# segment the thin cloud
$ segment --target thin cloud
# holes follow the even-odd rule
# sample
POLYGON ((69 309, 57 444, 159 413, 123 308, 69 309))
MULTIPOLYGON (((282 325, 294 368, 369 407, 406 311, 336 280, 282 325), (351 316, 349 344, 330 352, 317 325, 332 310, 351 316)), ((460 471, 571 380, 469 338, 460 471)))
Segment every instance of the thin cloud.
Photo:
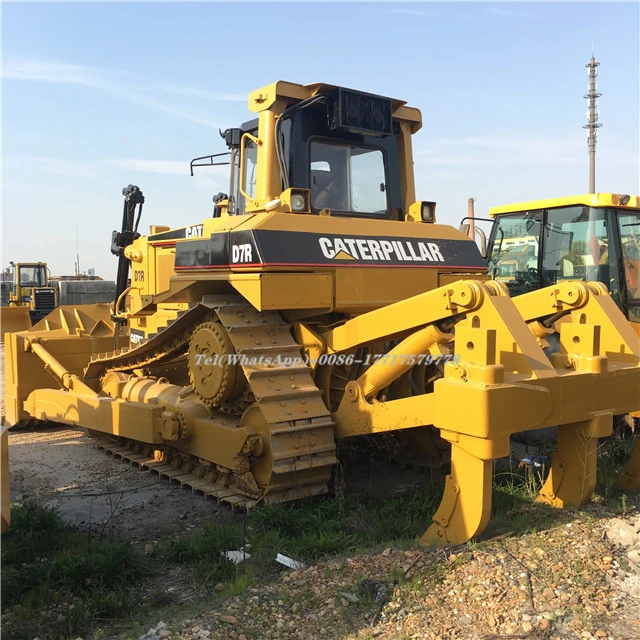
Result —
POLYGON ((54 61, 10 60, 3 63, 2 78, 8 80, 55 83, 84 86, 109 93, 129 102, 155 110, 159 112, 211 128, 220 128, 220 123, 198 115, 181 107, 168 104, 164 101, 153 97, 152 93, 165 93, 182 96, 193 96, 215 101, 239 100, 239 96, 228 94, 216 94, 195 88, 175 85, 155 85, 140 89, 140 84, 132 74, 118 70, 71 64, 54 61))
POLYGON ((184 96, 194 97, 215 102, 236 102, 247 103, 247 96, 245 95, 226 93, 212 92, 196 88, 173 85, 152 85, 143 90, 167 93, 184 96))
POLYGON ((87 177, 95 177, 98 173, 98 168, 91 162, 47 157, 33 156, 3 156, 3 168, 7 170, 30 171, 39 171, 50 174, 62 176, 87 177))
MULTIPOLYGON (((105 165, 116 169, 134 172, 148 173, 190 177, 189 161, 161 160, 135 159, 120 159, 105 161, 105 165)), ((220 180, 228 182, 229 170, 227 166, 222 165, 220 166, 208 166, 194 170, 194 184, 199 187, 209 187, 220 184, 220 180)))
POLYGON ((189 163, 182 161, 154 160, 134 159, 122 159, 109 161, 106 163, 115 168, 123 170, 149 173, 179 175, 189 175, 189 163))
POLYGON ((178 177, 188 177, 194 187, 212 192, 227 191, 229 186, 229 168, 223 165, 202 167, 194 171, 194 176, 190 178, 189 161, 159 160, 133 159, 108 160, 105 164, 110 167, 135 173, 146 173, 170 175, 178 177))
POLYGON ((485 10, 485 13, 499 16, 510 17, 531 17, 535 14, 530 13, 530 12, 514 9, 498 7, 490 7, 485 10))
POLYGON ((583 162, 582 146, 577 138, 558 139, 529 136, 468 136, 457 139, 445 138, 434 139, 415 151, 416 157, 430 164, 475 166, 485 164, 502 164, 506 163, 524 165, 551 164, 577 164, 583 162))
POLYGON ((438 15, 436 12, 425 10, 410 8, 400 7, 388 10, 384 13, 400 14, 403 15, 407 15, 419 17, 434 17, 438 15))
MULTIPOLYGON (((120 170, 135 173, 146 173, 166 175, 181 177, 190 177, 189 160, 156 160, 129 158, 97 160, 91 161, 33 156, 8 156, 3 158, 3 166, 5 170, 13 170, 21 172, 39 172, 53 175, 66 176, 73 176, 79 178, 93 178, 98 175, 104 175, 106 170, 120 170)), ((195 172, 194 185, 200 187, 209 187, 228 182, 229 170, 227 166, 214 166, 201 169, 195 172)))

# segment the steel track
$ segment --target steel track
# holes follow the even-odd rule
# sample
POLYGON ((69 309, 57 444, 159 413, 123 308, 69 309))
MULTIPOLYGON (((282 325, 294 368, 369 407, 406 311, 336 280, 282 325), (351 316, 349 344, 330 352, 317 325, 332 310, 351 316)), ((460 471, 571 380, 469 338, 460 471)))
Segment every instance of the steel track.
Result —
MULTIPOLYGON (((240 363, 264 422, 263 435, 269 438, 268 454, 271 466, 271 476, 266 486, 251 475, 240 476, 215 464, 215 452, 211 452, 210 460, 192 455, 166 444, 157 448, 158 454, 148 444, 145 451, 139 450, 146 445, 108 435, 92 433, 100 447, 117 456, 205 494, 234 505, 250 508, 261 501, 268 503, 285 502, 326 492, 332 469, 336 461, 332 419, 311 376, 311 370, 300 361, 301 348, 293 339, 290 326, 277 312, 258 312, 241 297, 226 298, 223 304, 198 304, 185 312, 166 328, 138 347, 95 357, 85 371, 85 381, 96 381, 110 371, 133 373, 170 360, 184 353, 194 331, 202 321, 217 319, 226 329, 237 354, 247 359, 240 363)), ((219 413, 228 421, 235 418, 219 413)), ((240 426, 240 417, 236 415, 235 420, 240 426)))

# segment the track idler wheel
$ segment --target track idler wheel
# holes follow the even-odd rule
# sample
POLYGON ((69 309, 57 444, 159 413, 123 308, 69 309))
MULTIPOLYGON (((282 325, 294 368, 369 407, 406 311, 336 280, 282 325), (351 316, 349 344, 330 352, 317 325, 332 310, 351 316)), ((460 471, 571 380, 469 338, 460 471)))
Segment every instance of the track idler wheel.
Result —
POLYGON ((188 354, 188 363, 190 382, 197 396, 209 406, 216 407, 242 400, 246 396, 247 382, 240 364, 234 360, 235 352, 233 345, 224 327, 219 322, 206 322, 198 326, 191 337, 188 354))
POLYGON ((266 491, 271 481, 273 466, 273 455, 271 449, 271 435, 269 427, 258 404, 254 402, 242 415, 240 426, 246 428, 250 435, 245 446, 247 450, 243 452, 251 459, 251 469, 250 474, 253 479, 252 483, 266 491))

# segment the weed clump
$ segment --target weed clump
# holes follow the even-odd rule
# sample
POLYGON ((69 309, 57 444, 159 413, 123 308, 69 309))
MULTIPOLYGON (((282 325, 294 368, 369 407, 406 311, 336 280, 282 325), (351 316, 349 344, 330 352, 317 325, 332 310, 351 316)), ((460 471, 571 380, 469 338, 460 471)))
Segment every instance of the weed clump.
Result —
POLYGON ((12 506, 11 525, 2 537, 2 573, 1 590, 3 619, 3 637, 11 640, 57 638, 80 635, 89 632, 96 621, 130 616, 140 603, 134 587, 146 573, 145 563, 142 556, 130 543, 96 538, 75 529, 66 524, 55 510, 29 503, 12 506))

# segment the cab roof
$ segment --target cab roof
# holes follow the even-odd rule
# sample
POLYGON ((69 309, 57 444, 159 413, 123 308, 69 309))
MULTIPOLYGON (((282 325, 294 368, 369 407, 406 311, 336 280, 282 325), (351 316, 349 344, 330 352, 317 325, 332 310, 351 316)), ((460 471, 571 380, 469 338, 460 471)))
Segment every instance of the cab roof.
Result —
MULTIPOLYGON (((339 86, 320 82, 303 85, 280 80, 250 93, 248 102, 249 110, 253 112, 259 112, 271 108, 277 101, 281 100, 287 103, 292 102, 298 102, 316 95, 334 92, 339 86)), ((412 134, 416 132, 422 127, 422 117, 419 109, 407 106, 405 101, 396 99, 390 98, 393 106, 393 118, 409 122, 412 134)), ((351 90, 345 87, 340 88, 351 90)), ((358 90, 359 94, 363 92, 358 90)))
POLYGON ((488 215, 493 216, 502 214, 577 205, 583 205, 597 207, 609 207, 614 206, 640 210, 640 196, 633 196, 625 194, 603 193, 596 193, 537 200, 517 203, 506 205, 491 207, 488 215), (627 198, 628 202, 622 205, 622 202, 627 198))

